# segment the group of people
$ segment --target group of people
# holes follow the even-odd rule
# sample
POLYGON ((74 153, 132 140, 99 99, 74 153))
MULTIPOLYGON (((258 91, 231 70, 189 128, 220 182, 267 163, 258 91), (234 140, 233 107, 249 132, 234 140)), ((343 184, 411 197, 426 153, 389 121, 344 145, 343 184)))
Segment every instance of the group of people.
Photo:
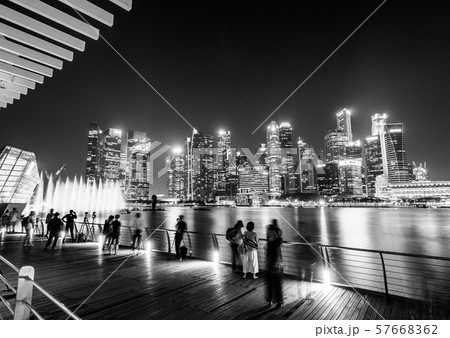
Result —
POLYGON ((107 250, 110 255, 113 247, 114 254, 117 254, 118 249, 119 245, 121 225, 121 223, 119 220, 121 214, 116 214, 115 216, 111 215, 105 220, 102 231, 103 239, 103 250, 107 250))
MULTIPOLYGON (((241 229, 245 226, 242 221, 238 220, 234 226, 226 230, 226 238, 229 243, 231 250, 232 271, 236 271, 240 260, 242 265, 243 278, 247 278, 247 274, 252 273, 254 280, 258 278, 259 267, 258 260, 258 234, 254 231, 255 225, 253 222, 248 222, 246 226, 246 230, 243 234, 241 229)), ((275 302, 279 308, 284 305, 282 288, 283 274, 283 263, 281 251, 282 240, 282 231, 278 226, 277 220, 274 219, 270 225, 268 225, 266 233, 267 244, 266 257, 267 289, 267 296, 268 306, 272 306, 275 302)))

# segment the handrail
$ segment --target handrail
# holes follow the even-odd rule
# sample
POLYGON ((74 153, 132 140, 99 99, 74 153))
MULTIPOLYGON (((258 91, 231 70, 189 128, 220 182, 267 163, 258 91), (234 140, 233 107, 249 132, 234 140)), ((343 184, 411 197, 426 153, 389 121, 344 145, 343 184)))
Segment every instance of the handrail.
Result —
MULTIPOLYGON (((67 314, 72 318, 76 320, 82 320, 78 316, 73 313, 63 304, 51 295, 31 278, 28 276, 19 276, 19 279, 22 278, 29 282, 46 297, 67 314)), ((19 274, 20 270, 14 265, 2 256, 0 254, 0 260, 2 261, 12 269, 19 274)), ((25 304, 30 310, 34 314, 35 314, 38 319, 43 319, 43 317, 39 315, 35 309, 25 299, 20 301, 25 304)), ((0 279, 17 295, 18 293, 16 289, 10 285, 8 281, 4 277, 0 275, 0 279)), ((8 308, 8 309, 12 310, 9 303, 4 298, 0 296, 0 298, 8 308)), ((14 314, 14 311, 11 312, 14 314)))
POLYGON ((37 289, 62 310, 72 318, 78 320, 82 320, 78 316, 71 312, 65 305, 60 302, 46 291, 38 284, 32 279, 28 277, 24 278, 26 279, 37 289))

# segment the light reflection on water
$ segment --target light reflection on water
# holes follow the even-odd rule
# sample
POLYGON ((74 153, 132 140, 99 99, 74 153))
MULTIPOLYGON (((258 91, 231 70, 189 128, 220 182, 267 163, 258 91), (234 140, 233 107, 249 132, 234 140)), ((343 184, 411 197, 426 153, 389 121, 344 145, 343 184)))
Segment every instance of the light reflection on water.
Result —
MULTIPOLYGON (((250 221, 255 222, 255 230, 259 237, 265 237, 265 229, 272 219, 277 219, 279 224, 283 231, 285 240, 298 242, 301 238, 297 232, 323 244, 408 253, 442 256, 448 257, 448 244, 450 240, 450 227, 447 223, 450 211, 446 209, 374 208, 252 208, 241 207, 235 208, 218 207, 207 210, 196 210, 186 207, 166 207, 167 211, 142 212, 144 221, 150 228, 156 228, 167 219, 161 228, 171 229, 175 227, 177 217, 181 214, 185 216, 189 230, 209 233, 224 234, 227 228, 240 219, 245 224, 250 221)), ((120 216, 124 225, 130 225, 134 216, 134 212, 120 216)), ((101 215, 97 221, 102 222, 107 215, 101 215)))

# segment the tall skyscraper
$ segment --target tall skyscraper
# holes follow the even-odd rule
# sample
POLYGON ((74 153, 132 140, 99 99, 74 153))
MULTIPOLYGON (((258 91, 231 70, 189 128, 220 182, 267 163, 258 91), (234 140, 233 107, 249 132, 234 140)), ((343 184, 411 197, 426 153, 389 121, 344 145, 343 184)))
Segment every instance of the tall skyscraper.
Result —
POLYGON ((351 112, 347 109, 345 108, 336 114, 337 122, 337 130, 343 131, 342 132, 347 135, 347 142, 352 142, 353 135, 352 134, 351 116, 351 112))
POLYGON ((403 123, 386 123, 380 137, 383 160, 383 167, 384 173, 388 178, 388 183, 402 183, 411 181, 411 172, 410 167, 407 161, 404 133, 403 123))
POLYGON ((105 140, 104 144, 105 150, 105 156, 103 174, 103 180, 110 181, 119 181, 120 177, 121 150, 122 131, 114 128, 109 128, 104 134, 105 140))
POLYGON ((98 184, 101 179, 103 174, 104 158, 104 146, 103 131, 97 123, 90 123, 89 127, 88 138, 88 145, 86 167, 86 181, 92 184, 98 184))
POLYGON ((362 148, 359 140, 354 142, 349 142, 346 147, 346 159, 338 161, 339 173, 339 181, 340 194, 353 197, 358 196, 362 196, 363 192, 363 188, 362 155, 362 148))
POLYGON ((279 134, 279 129, 278 124, 274 121, 272 121, 267 128, 266 138, 267 142, 267 162, 269 169, 269 193, 268 193, 271 198, 275 198, 281 196, 281 175, 280 171, 281 163, 281 146, 279 134))
POLYGON ((181 200, 186 200, 186 196, 185 181, 185 155, 179 148, 174 148, 173 153, 169 156, 168 161, 169 161, 168 178, 167 185, 168 183, 168 198, 175 198, 181 200))
POLYGON ((371 130, 372 136, 377 136, 381 134, 384 130, 386 123, 387 118, 387 114, 384 113, 382 114, 377 113, 371 116, 371 118, 372 123, 371 130))
POLYGON ((282 122, 279 127, 279 131, 281 150, 281 169, 280 174, 282 175, 281 180, 282 187, 281 188, 282 192, 286 194, 293 193, 297 192, 298 186, 295 174, 295 165, 294 160, 295 148, 293 148, 292 137, 292 128, 289 122, 282 122))
POLYGON ((232 156, 231 149, 231 136, 230 131, 220 131, 218 137, 217 142, 218 160, 219 162, 215 171, 215 175, 214 181, 215 189, 216 196, 227 196, 230 191, 229 184, 230 186, 230 165, 232 156))
POLYGON ((325 142, 326 162, 337 162, 340 160, 344 160, 346 156, 345 152, 346 146, 348 142, 348 138, 347 134, 341 130, 328 130, 325 136, 325 142))
POLYGON ((377 135, 366 138, 364 142, 364 154, 363 158, 364 162, 365 177, 366 191, 367 196, 374 197, 376 192, 375 188, 376 184, 376 177, 382 175, 383 175, 383 159, 380 140, 380 137, 377 133, 377 135))
POLYGON ((127 157, 125 171, 126 175, 125 192, 127 202, 147 203, 150 199, 149 166, 149 161, 151 145, 151 140, 146 137, 146 133, 141 131, 128 130, 127 135, 126 158, 127 157))
POLYGON ((185 172, 187 176, 186 178, 187 199, 191 199, 197 201, 208 201, 214 198, 214 147, 213 149, 214 140, 213 136, 201 133, 194 129, 193 131, 192 138, 188 138, 186 141, 186 168, 185 172))
POLYGON ((297 143, 298 150, 299 154, 299 164, 298 168, 299 180, 299 186, 298 191, 301 193, 315 193, 317 190, 317 173, 318 159, 315 152, 313 146, 306 144, 299 136, 297 143))

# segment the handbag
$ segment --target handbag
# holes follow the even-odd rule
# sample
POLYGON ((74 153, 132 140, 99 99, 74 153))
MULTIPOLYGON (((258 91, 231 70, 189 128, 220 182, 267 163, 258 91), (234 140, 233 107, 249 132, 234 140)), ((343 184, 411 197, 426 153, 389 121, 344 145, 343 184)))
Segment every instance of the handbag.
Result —
POLYGON ((248 249, 245 243, 243 242, 239 245, 238 249, 238 253, 242 255, 243 255, 247 254, 248 250, 248 249))

